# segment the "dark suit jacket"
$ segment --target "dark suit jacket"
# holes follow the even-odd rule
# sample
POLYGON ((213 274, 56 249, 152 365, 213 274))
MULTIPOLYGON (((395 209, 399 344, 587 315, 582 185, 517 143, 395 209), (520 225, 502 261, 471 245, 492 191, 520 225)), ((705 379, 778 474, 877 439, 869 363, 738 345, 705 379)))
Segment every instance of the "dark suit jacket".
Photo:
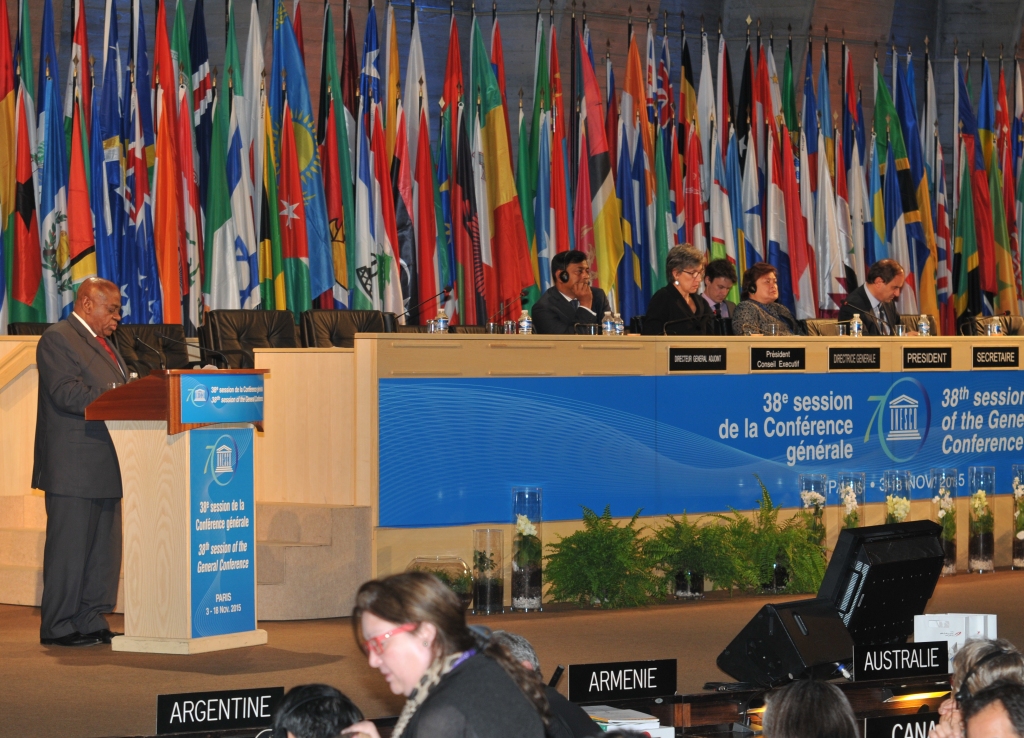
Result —
POLYGON ((45 330, 37 345, 38 399, 32 486, 52 494, 84 498, 118 498, 122 496, 121 477, 116 452, 104 421, 85 421, 85 408, 109 387, 110 382, 126 382, 125 364, 110 339, 108 343, 120 362, 120 372, 100 343, 76 317, 70 316, 45 330))
MULTIPOLYGON (((865 335, 877 336, 883 334, 876 318, 865 286, 862 285, 848 295, 846 301, 840 310, 838 318, 839 322, 847 322, 856 314, 860 314, 865 335)), ((894 326, 901 324, 901 320, 894 302, 884 302, 880 304, 880 308, 889 326, 889 335, 895 334, 894 326)))
POLYGON ((533 309, 533 317, 534 331, 539 334, 575 334, 575 324, 599 324, 605 312, 611 310, 604 291, 599 288, 591 288, 593 294, 592 313, 581 307, 573 310, 571 303, 558 291, 557 287, 551 286, 536 302, 533 309))
POLYGON ((715 317, 708 303, 699 295, 692 295, 696 311, 691 311, 682 296, 674 285, 670 284, 658 290, 651 298, 643 324, 643 335, 662 335, 665 330, 665 325, 674 321, 684 321, 668 325, 668 335, 706 335, 712 333, 711 327, 715 317))

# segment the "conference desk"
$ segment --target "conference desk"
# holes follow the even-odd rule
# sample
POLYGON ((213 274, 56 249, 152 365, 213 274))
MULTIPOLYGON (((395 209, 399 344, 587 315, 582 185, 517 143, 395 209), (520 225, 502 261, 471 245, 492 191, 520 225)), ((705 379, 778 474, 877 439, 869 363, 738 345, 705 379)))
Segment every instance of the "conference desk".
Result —
MULTIPOLYGON (((1024 461, 1024 375, 1019 374, 1022 337, 952 337, 861 338, 817 337, 593 337, 493 335, 359 334, 354 349, 257 349, 255 366, 267 369, 266 431, 258 441, 257 499, 371 507, 373 575, 402 571, 416 556, 454 555, 471 562, 473 528, 504 527, 506 550, 511 548, 512 485, 537 485, 544 489, 544 541, 550 542, 579 528, 582 506, 627 518, 641 508, 645 523, 685 511, 692 515, 755 508, 760 492, 756 474, 791 515, 799 505, 798 474, 827 473, 833 493, 837 471, 865 471, 868 481, 865 523, 884 522, 883 470, 908 468, 913 475, 912 518, 931 515, 930 468, 956 466, 963 481, 958 508, 959 530, 967 532, 966 471, 971 464, 997 467, 996 526, 997 566, 1009 564, 1012 506, 1010 464, 1024 461)), ((826 520, 830 542, 839 534, 838 507, 830 494, 826 520)), ((967 539, 959 536, 959 563, 966 568, 967 539)))

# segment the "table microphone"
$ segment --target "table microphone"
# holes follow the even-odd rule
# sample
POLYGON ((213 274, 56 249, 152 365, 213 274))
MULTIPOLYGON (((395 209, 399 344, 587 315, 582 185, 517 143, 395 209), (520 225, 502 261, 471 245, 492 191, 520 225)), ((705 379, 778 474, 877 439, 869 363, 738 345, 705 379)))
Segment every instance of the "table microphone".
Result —
MULTIPOLYGON (((221 358, 226 364, 230 365, 230 361, 225 354, 215 349, 200 347, 200 352, 204 351, 208 353, 221 358)), ((190 344, 185 341, 159 333, 155 334, 161 339, 190 348, 190 344)))
MULTIPOLYGON (((134 345, 137 351, 139 344, 155 354, 159 361, 160 371, 166 371, 166 364, 162 353, 146 342, 142 340, 140 336, 135 335, 134 340, 134 345)), ((144 362, 149 366, 151 366, 148 362, 144 362)))
POLYGON ((453 288, 450 284, 440 292, 435 295, 424 300, 409 308, 403 313, 396 318, 396 320, 406 317, 414 310, 416 310, 431 301, 443 296, 447 298, 450 294, 453 288))
POLYGON ((672 334, 668 333, 669 326, 695 322, 697 321, 697 316, 690 316, 665 322, 663 325, 663 331, 662 335, 666 336, 673 335, 683 335, 681 334, 672 334))

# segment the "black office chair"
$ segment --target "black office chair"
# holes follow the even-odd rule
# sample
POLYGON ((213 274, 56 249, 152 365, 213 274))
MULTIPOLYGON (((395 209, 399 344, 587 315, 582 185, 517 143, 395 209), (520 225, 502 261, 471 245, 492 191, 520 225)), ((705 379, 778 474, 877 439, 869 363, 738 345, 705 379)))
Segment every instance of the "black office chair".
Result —
POLYGON ((403 325, 399 324, 394 327, 396 328, 395 332, 400 333, 424 333, 428 332, 428 326, 422 325, 403 325))
POLYGON ((963 316, 960 320, 959 331, 961 335, 987 335, 988 325, 995 321, 1001 325, 1001 334, 1015 336, 1024 334, 1024 318, 1019 316, 1000 315, 996 316, 963 316))
POLYGON ((206 342, 204 347, 213 349, 225 355, 227 361, 217 356, 216 362, 223 367, 226 362, 228 368, 254 368, 254 348, 297 348, 298 344, 293 314, 287 310, 213 310, 206 315, 206 336, 200 331, 200 340, 206 342))
MULTIPOLYGON (((920 315, 916 314, 900 315, 900 321, 903 325, 906 332, 917 331, 920 315)), ((930 336, 934 336, 938 335, 936 322, 934 316, 927 315, 929 326, 930 336)))
POLYGON ((830 337, 839 335, 838 328, 838 321, 834 319, 807 319, 805 322, 806 335, 810 337, 828 336, 830 337))
POLYGON ((486 333, 486 329, 484 326, 470 325, 455 325, 453 326, 449 326, 449 333, 454 334, 482 334, 486 333))
POLYGON ((8 335, 15 336, 37 336, 42 335, 45 330, 52 324, 48 323, 18 322, 11 322, 8 326, 8 335))
POLYGON ((355 333, 380 333, 387 332, 383 312, 368 310, 307 310, 300 317, 300 334, 303 347, 326 348, 332 347, 353 348, 355 333))
POLYGON ((136 372, 140 378, 158 369, 176 369, 195 368, 199 363, 190 360, 186 343, 185 331, 181 324, 148 324, 138 325, 121 323, 112 335, 115 345, 126 363, 130 372, 136 372))

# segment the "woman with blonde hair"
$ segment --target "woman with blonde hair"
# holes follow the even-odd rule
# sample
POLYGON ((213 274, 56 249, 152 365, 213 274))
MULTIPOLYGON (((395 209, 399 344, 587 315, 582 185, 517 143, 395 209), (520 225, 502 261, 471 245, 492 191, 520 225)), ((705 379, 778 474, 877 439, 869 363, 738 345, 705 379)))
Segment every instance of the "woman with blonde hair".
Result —
MULTIPOLYGON (((550 714, 542 683, 536 675, 513 658, 502 644, 482 636, 466 627, 464 606, 457 596, 434 576, 423 572, 408 572, 364 583, 358 592, 353 613, 353 627, 357 641, 371 665, 383 674, 392 692, 407 697, 391 738, 432 738, 439 736, 458 738, 543 738, 550 714)), ((372 738, 380 738, 373 723, 365 721, 353 725, 341 735, 363 733, 372 738)))

